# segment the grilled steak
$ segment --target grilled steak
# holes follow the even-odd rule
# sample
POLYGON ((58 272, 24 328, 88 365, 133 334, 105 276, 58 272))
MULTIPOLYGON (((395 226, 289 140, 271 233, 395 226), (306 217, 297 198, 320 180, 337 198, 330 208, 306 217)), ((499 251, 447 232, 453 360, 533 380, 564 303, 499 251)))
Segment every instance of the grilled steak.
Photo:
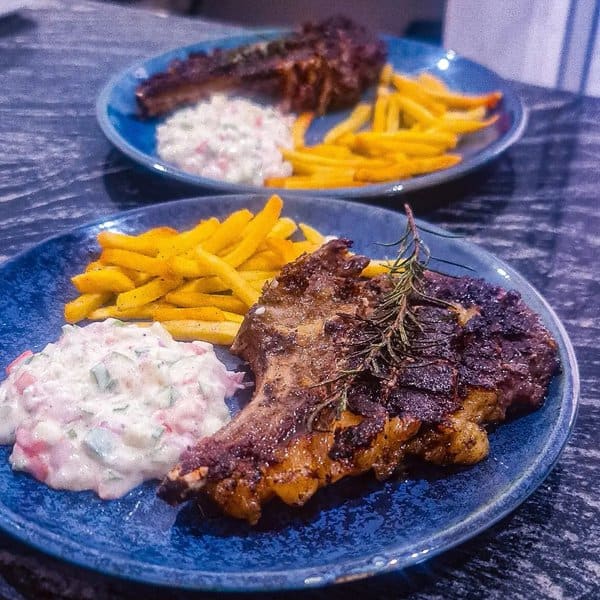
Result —
POLYGON ((293 110, 315 110, 319 115, 330 109, 345 107, 356 103, 365 89, 376 81, 386 56, 384 44, 364 28, 343 17, 334 17, 317 24, 307 24, 299 31, 272 41, 254 44, 231 50, 216 49, 209 53, 191 53, 187 59, 173 61, 165 72, 155 74, 140 84, 136 91, 137 101, 143 115, 150 116, 161 115, 181 105, 196 102, 210 93, 244 86, 245 90, 271 95, 281 99, 285 108, 293 110))
POLYGON ((422 325, 415 333, 412 356, 393 366, 384 378, 366 374, 357 380, 347 394, 345 409, 339 415, 328 401, 332 383, 356 341, 369 334, 367 318, 392 285, 388 276, 367 280, 359 276, 369 259, 348 254, 349 241, 336 239, 285 267, 278 278, 265 288, 259 303, 248 314, 231 350, 249 362, 257 380, 253 399, 227 426, 183 453, 179 464, 165 477, 158 494, 173 504, 201 494, 211 497, 227 514, 255 523, 259 519, 262 506, 274 496, 291 505, 302 505, 320 488, 344 477, 372 470, 380 480, 391 476, 406 455, 414 455, 437 464, 473 464, 488 455, 488 440, 483 424, 503 420, 510 411, 536 408, 542 403, 548 382, 557 366, 556 345, 535 314, 526 307, 517 294, 469 277, 453 278, 427 272, 424 281, 426 295, 444 302, 430 302, 425 298, 413 299, 413 310, 422 325))

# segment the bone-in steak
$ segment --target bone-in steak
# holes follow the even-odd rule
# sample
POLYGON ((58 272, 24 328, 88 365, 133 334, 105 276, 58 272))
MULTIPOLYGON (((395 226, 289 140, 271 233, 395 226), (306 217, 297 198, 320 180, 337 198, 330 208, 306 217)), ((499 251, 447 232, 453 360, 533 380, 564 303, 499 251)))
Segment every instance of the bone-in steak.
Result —
POLYGON ((244 91, 267 94, 281 100, 284 108, 298 111, 313 110, 320 114, 327 110, 349 106, 356 103, 365 89, 376 81, 386 56, 385 44, 363 27, 343 17, 333 17, 317 24, 306 23, 301 30, 271 41, 253 44, 231 50, 216 49, 210 52, 193 53, 185 59, 173 61, 166 71, 155 74, 142 82, 136 90, 136 98, 141 111, 145 116, 156 116, 170 111, 179 106, 195 102, 213 92, 243 87, 244 91))
POLYGON ((345 409, 339 416, 328 402, 331 384, 357 338, 368 334, 367 318, 392 285, 387 275, 369 280, 359 277, 369 259, 348 254, 349 241, 335 240, 289 265, 264 291, 259 303, 249 311, 231 350, 249 362, 257 380, 253 399, 226 427, 187 450, 159 488, 159 495, 173 504, 203 494, 213 499, 225 513, 254 523, 259 519, 263 505, 275 496, 291 505, 302 505, 320 488, 344 477, 372 470, 379 479, 389 478, 408 454, 439 464, 473 464, 488 455, 488 440, 483 424, 504 419, 509 411, 540 406, 550 379, 557 366, 556 345, 535 314, 522 302, 519 295, 468 277, 454 278, 426 272, 425 294, 443 300, 443 304, 415 298, 413 310, 423 325, 415 335, 412 357, 394 366, 385 378, 366 375, 356 381, 348 393, 345 409))

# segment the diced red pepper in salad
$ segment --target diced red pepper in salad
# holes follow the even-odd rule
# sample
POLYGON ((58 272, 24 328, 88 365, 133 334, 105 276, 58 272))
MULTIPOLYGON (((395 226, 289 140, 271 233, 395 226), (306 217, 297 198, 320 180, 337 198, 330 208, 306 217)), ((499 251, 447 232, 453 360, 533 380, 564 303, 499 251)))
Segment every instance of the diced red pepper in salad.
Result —
POLYGON ((9 364, 6 368, 6 373, 9 374, 24 360, 34 355, 31 350, 27 350, 22 353, 9 364))

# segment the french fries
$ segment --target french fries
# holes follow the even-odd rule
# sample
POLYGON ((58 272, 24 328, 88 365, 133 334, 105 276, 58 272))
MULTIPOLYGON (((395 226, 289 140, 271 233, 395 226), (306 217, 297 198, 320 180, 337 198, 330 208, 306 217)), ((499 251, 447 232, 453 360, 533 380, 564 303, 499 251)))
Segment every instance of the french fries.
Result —
POLYGON ((258 300, 262 286, 278 274, 283 265, 306 251, 314 251, 324 239, 319 232, 303 224, 304 241, 294 242, 288 239, 299 227, 294 220, 281 216, 283 203, 277 195, 268 200, 263 208, 255 214, 245 209, 234 212, 221 222, 214 218, 204 220, 185 232, 165 227, 155 228, 137 235, 104 230, 97 235, 101 252, 99 258, 89 263, 83 272, 73 277, 72 282, 81 295, 65 305, 65 319, 74 324, 84 319, 97 320, 112 318, 142 322, 160 321, 178 339, 200 339, 216 343, 231 343, 248 308, 258 300), (281 247, 285 250, 275 253, 271 247, 281 247))
MULTIPOLYGON (((91 261, 81 273, 72 277, 72 282, 81 295, 66 304, 64 310, 66 320, 71 323, 111 318, 136 321, 141 327, 158 320, 177 340, 202 340, 217 344, 231 344, 250 306, 256 303, 264 286, 278 274, 283 266, 305 253, 311 253, 326 242, 326 237, 315 228, 281 215, 283 203, 279 196, 272 196, 256 214, 244 209, 232 213, 220 223, 216 218, 204 220, 185 232, 165 227, 156 228, 137 235, 102 230, 98 237, 101 252, 99 259, 91 261)), ((381 175, 379 170, 392 168, 387 161, 366 160, 367 176, 374 180, 381 175)), ((389 271, 388 263, 373 260, 362 273, 369 278, 389 271)), ((439 146, 445 148, 449 133, 439 133, 439 146)), ((441 160, 443 157, 420 159, 421 170, 428 160, 441 160)), ((324 157, 335 162, 343 159, 330 154, 324 157)))
POLYGON ((292 139, 295 147, 301 147, 305 145, 305 135, 314 117, 314 113, 310 112, 304 112, 299 115, 292 126, 292 139))
POLYGON ((214 344, 225 345, 231 345, 239 329, 239 323, 231 321, 221 321, 183 320, 170 320, 162 322, 163 327, 176 339, 183 341, 203 340, 214 344))
POLYGON ((141 307, 162 297, 169 292, 180 285, 181 280, 176 278, 162 278, 158 277, 132 290, 118 294, 116 301, 117 308, 121 311, 141 307))
POLYGON ((301 115, 294 126, 294 150, 282 149, 283 158, 293 165, 293 174, 288 177, 273 177, 265 181, 266 186, 287 189, 321 189, 360 186, 398 180, 452 167, 462 160, 460 153, 452 152, 458 145, 461 137, 491 126, 497 121, 498 115, 487 116, 487 111, 494 108, 502 98, 502 94, 496 91, 479 95, 467 95, 450 90, 442 80, 427 72, 411 77, 393 71, 392 66, 388 64, 381 71, 376 97, 373 103, 359 103, 347 118, 328 131, 323 139, 323 143, 310 146, 305 145, 306 124, 311 122, 307 116, 301 115), (364 128, 370 119, 370 128, 364 128))
POLYGON ((86 293, 67 303, 64 310, 65 320, 70 323, 75 323, 84 319, 95 310, 107 302, 111 298, 112 294, 104 292, 105 293, 86 293))
POLYGON ((330 130, 325 136, 323 140, 325 144, 332 144, 343 135, 347 133, 352 133, 359 130, 364 125, 367 123, 371 115, 372 109, 370 105, 365 103, 360 103, 355 108, 349 117, 330 130))
POLYGON ((124 292, 134 289, 135 283, 121 271, 107 268, 93 270, 75 276, 70 280, 80 293, 110 292, 124 292))

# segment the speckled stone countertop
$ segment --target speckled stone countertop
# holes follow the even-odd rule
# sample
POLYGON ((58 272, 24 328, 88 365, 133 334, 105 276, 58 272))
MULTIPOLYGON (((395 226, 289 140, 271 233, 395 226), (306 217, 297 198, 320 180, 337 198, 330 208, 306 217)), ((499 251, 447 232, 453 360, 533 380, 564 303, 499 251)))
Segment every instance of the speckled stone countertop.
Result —
MULTIPOLYGON (((523 598, 590 599, 600 597, 600 344, 600 268, 600 100, 516 84, 529 110, 529 125, 523 138, 501 158, 472 177, 408 197, 418 216, 466 236, 519 269, 553 306, 571 335, 579 360, 582 388, 579 417, 569 443, 556 467, 540 488, 512 514, 480 536, 419 567, 403 573, 321 590, 288 594, 289 598, 377 597, 428 600, 447 598, 519 599, 523 598)), ((173 184, 138 169, 105 141, 94 118, 94 101, 100 88, 112 74, 137 59, 175 46, 236 31, 232 27, 138 11, 108 4, 57 0, 39 0, 33 7, 0 19, 0 261, 50 235, 104 215, 158 201, 197 195, 197 190, 173 184)), ((0 598, 187 598, 204 596, 153 589, 108 578, 61 563, 0 535, 0 598)), ((397 200, 381 204, 397 209, 397 200)))

